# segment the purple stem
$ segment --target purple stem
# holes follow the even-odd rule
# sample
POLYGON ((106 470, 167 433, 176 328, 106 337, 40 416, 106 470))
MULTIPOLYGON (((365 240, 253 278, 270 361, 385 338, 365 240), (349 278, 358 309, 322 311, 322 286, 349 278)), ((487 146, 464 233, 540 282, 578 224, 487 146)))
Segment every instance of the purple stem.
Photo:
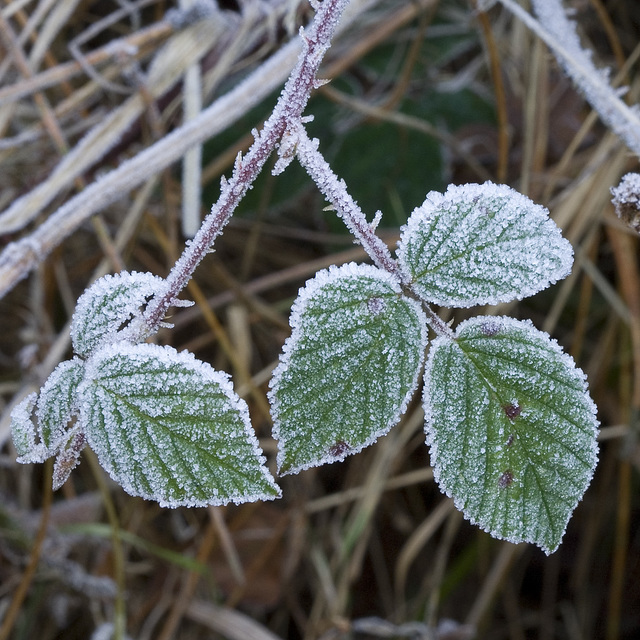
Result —
POLYGON ((364 213, 348 192, 345 182, 337 177, 318 149, 318 140, 310 140, 303 126, 299 124, 295 132, 296 154, 301 164, 307 171, 323 194, 333 205, 349 230, 358 240, 375 264, 393 275, 421 302, 429 324, 436 333, 454 339, 454 334, 450 327, 431 309, 411 285, 411 278, 402 271, 386 245, 375 232, 375 227, 368 222, 364 213))
POLYGON ((306 106, 312 89, 316 87, 316 76, 320 64, 328 48, 336 27, 349 0, 324 0, 319 6, 313 23, 307 32, 301 32, 303 43, 302 53, 271 115, 244 158, 238 157, 231 179, 227 182, 223 179, 220 197, 194 238, 187 246, 167 277, 167 289, 165 294, 151 300, 144 314, 144 322, 153 333, 158 329, 169 308, 189 281, 197 266, 209 251, 241 200, 262 169, 269 156, 276 147, 287 129, 298 123, 306 106))
POLYGON ((296 134, 296 154, 301 164, 305 168, 320 190, 336 209, 338 216, 342 218, 349 231, 354 235, 377 266, 389 272, 403 282, 405 279, 387 246, 375 233, 374 227, 367 220, 365 215, 347 190, 345 182, 337 177, 318 149, 318 140, 310 140, 303 126, 299 125, 296 134))

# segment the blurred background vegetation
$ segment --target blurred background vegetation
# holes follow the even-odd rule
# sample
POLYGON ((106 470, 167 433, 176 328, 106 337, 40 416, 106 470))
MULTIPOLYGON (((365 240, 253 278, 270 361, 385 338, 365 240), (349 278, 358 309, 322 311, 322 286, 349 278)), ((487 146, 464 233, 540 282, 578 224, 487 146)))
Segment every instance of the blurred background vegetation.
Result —
MULTIPOLYGON (((335 80, 315 93, 306 112, 316 118, 309 126, 331 164, 370 217, 382 209, 381 235, 393 246, 411 210, 433 189, 488 179, 505 182, 548 207, 576 250, 576 266, 568 280, 530 299, 497 308, 440 313, 457 322, 480 311, 525 317, 552 334, 586 371, 602 425, 600 462, 593 483, 573 516, 560 549, 548 558, 534 547, 496 541, 464 520, 432 481, 418 397, 399 426, 369 449, 341 463, 280 479, 284 497, 281 501, 220 508, 167 510, 124 493, 107 478, 88 450, 62 490, 51 495, 51 465, 16 465, 7 416, 14 402, 41 384, 57 361, 69 356, 68 323, 78 296, 97 273, 125 269, 166 274, 186 242, 181 232, 181 182, 197 180, 202 186, 201 215, 217 200, 219 180, 273 107, 278 92, 266 95, 259 105, 233 114, 234 123, 203 143, 201 173, 184 177, 178 161, 131 189, 124 186, 116 201, 82 224, 0 301, 0 385, 3 413, 0 429, 0 639, 67 640, 110 637, 109 623, 124 615, 129 637, 136 640, 261 639, 584 639, 640 638, 640 519, 638 417, 640 406, 640 289, 637 236, 614 217, 608 190, 639 163, 594 116, 535 37, 497 5, 484 14, 464 0, 370 0, 347 31, 340 34, 326 59, 323 74, 335 80)), ((2 231, 2 247, 35 231, 63 202, 182 124, 187 68, 198 68, 205 106, 223 95, 287 42, 313 15, 307 2, 296 0, 220 0, 220 9, 196 24, 179 23, 166 0, 3 0, 0 9, 0 209, 47 184, 51 190, 14 229, 2 231), (153 77, 152 61, 186 34, 197 47, 176 47, 163 63, 164 79, 153 77), (105 145, 80 146, 101 127, 105 145), (54 170, 64 157, 73 157, 72 170, 62 175, 54 170)), ((187 350, 233 375, 236 387, 249 404, 254 425, 271 465, 275 457, 266 396, 270 374, 288 331, 288 313, 298 288, 321 267, 366 258, 296 163, 277 179, 264 172, 195 276, 187 294, 197 306, 174 313, 174 330, 163 330, 157 340, 187 350)), ((570 0, 584 42, 599 65, 610 66, 637 102, 640 3, 621 0, 570 0)))

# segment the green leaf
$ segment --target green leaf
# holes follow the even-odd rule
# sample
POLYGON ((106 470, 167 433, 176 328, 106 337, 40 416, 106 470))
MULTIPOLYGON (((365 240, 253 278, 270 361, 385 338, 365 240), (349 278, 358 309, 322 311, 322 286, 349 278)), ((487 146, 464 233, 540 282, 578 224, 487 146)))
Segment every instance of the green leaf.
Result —
POLYGON ((32 418, 33 410, 36 404, 37 398, 37 393, 30 393, 19 403, 14 407, 11 413, 11 425, 12 439, 18 455, 17 461, 23 463, 42 462, 52 455, 46 449, 42 444, 37 442, 36 437, 36 428, 32 418))
POLYGON ((293 307, 291 317, 292 335, 285 343, 279 366, 275 369, 270 396, 274 426, 274 437, 279 441, 278 468, 281 473, 294 473, 310 467, 341 460, 373 443, 399 420, 416 388, 427 340, 426 319, 417 303, 401 295, 399 284, 392 276, 372 266, 350 264, 318 273, 301 291, 293 307))
POLYGON ((571 244, 564 239, 553 221, 549 219, 547 210, 505 185, 496 185, 488 182, 481 185, 473 184, 450 186, 445 194, 431 192, 421 207, 415 209, 402 232, 398 250, 399 262, 414 284, 414 291, 426 301, 449 307, 465 307, 511 301, 533 295, 569 274, 573 259, 571 244))
POLYGON ((135 331, 116 337, 117 333, 127 327, 133 318, 139 315, 141 307, 153 296, 162 294, 166 288, 166 281, 149 273, 122 272, 114 275, 108 275, 98 280, 89 287, 78 300, 71 327, 71 336, 74 349, 78 355, 85 357, 100 346, 114 342, 121 338, 134 342, 140 342, 148 336, 144 329, 144 325, 137 326, 135 331))
POLYGON ((570 516, 589 484, 597 461, 597 429, 596 408, 588 393, 584 374, 548 335, 534 328, 531 323, 508 318, 476 317, 461 323, 454 339, 442 336, 433 341, 425 369, 424 405, 426 417, 426 433, 436 480, 467 518, 495 536, 514 542, 528 541, 536 544, 548 553, 553 552, 560 543, 570 516))
POLYGON ((37 405, 37 413, 40 438, 46 447, 53 453, 67 438, 67 425, 78 411, 77 396, 77 389, 84 376, 84 362, 76 357, 71 360, 60 363, 50 375, 41 390, 37 405))
POLYGON ((88 442, 109 474, 130 494, 158 501, 161 506, 198 506, 245 502, 278 497, 281 492, 264 466, 265 461, 250 423, 247 405, 234 392, 228 377, 195 358, 192 354, 150 344, 119 344, 99 349, 87 363, 87 373, 80 390, 82 422, 88 442))
POLYGON ((84 375, 84 364, 78 357, 58 365, 50 375, 43 386, 39 395, 32 393, 16 406, 11 413, 11 422, 12 436, 18 455, 18 462, 25 463, 42 462, 56 454, 69 438, 67 428, 71 420, 78 412, 77 389, 84 375), (37 430, 32 417, 34 408, 36 408, 37 430))

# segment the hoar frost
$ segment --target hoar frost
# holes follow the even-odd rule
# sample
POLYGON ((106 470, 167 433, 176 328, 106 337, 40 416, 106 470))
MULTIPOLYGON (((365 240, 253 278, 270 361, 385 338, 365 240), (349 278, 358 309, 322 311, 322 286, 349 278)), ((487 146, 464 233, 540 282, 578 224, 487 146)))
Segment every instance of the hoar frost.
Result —
POLYGON ((44 384, 39 396, 31 394, 12 412, 12 430, 20 462, 41 462, 56 455, 53 477, 54 490, 63 484, 76 464, 86 443, 95 451, 102 466, 129 494, 156 500, 163 506, 200 506, 278 498, 280 491, 265 466, 265 459, 251 428, 247 406, 235 393, 227 375, 216 371, 187 352, 180 353, 168 346, 140 343, 148 334, 142 309, 151 297, 164 294, 167 282, 150 274, 124 273, 101 278, 81 296, 72 321, 72 343, 78 356, 57 366, 44 384), (32 415, 35 407, 37 427, 32 415))
POLYGON ((372 266, 350 264, 320 272, 301 289, 291 313, 292 336, 285 343, 279 364, 272 379, 270 397, 274 422, 274 436, 279 442, 278 466, 281 473, 293 473, 309 467, 339 461, 373 443, 399 420, 416 388, 427 340, 426 319, 418 303, 401 295, 400 283, 388 273, 372 266))
POLYGON ((149 332, 142 321, 133 326, 128 326, 134 319, 140 317, 140 310, 151 297, 163 295, 167 286, 166 281, 149 273, 122 272, 117 274, 104 276, 91 285, 79 299, 72 319, 71 336, 75 352, 81 356, 86 356, 101 345, 112 343, 119 339, 125 339, 132 342, 140 342, 149 336, 149 332))
POLYGON ((483 304, 495 304, 531 296, 568 275, 573 261, 572 247, 549 217, 547 210, 507 186, 488 182, 481 185, 471 184, 449 187, 445 194, 430 192, 422 206, 415 209, 402 231, 398 252, 399 261, 416 293, 426 301, 449 307, 466 307, 483 304))
POLYGON ((505 317, 491 319, 491 331, 487 331, 487 318, 476 317, 459 324, 454 340, 443 335, 432 343, 424 374, 425 429, 436 480, 467 518, 495 536, 514 542, 534 542, 549 554, 559 545, 569 518, 590 482, 597 460, 597 422, 594 405, 587 392, 585 376, 555 342, 528 322, 505 317))
POLYGON ((280 491, 266 469, 264 458, 250 424, 247 406, 234 392, 228 377, 195 358, 192 354, 150 344, 131 345, 120 343, 100 350, 88 363, 87 374, 80 390, 81 401, 80 411, 88 442, 109 474, 130 494, 156 500, 163 506, 200 506, 272 499, 280 495, 280 491))

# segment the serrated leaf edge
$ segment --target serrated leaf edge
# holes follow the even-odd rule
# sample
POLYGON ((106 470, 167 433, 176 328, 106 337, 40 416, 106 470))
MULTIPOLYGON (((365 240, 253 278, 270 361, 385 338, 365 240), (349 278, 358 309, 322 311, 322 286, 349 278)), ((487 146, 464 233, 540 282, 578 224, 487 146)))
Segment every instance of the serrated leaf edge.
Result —
POLYGON ((525 328, 547 340, 551 348, 560 358, 563 363, 576 372, 576 376, 582 381, 582 391, 591 414, 594 433, 592 453, 593 459, 591 471, 585 479, 582 497, 590 484, 598 461, 598 450, 597 435, 600 422, 596 417, 597 408, 589 393, 586 374, 575 363, 572 357, 563 350, 556 340, 543 331, 537 329, 529 319, 519 320, 506 316, 476 316, 462 322, 457 326, 454 340, 447 336, 439 336, 431 342, 424 368, 423 378, 424 382, 422 402, 424 411, 426 444, 429 448, 434 480, 445 494, 454 501, 456 507, 470 523, 477 526, 494 537, 514 543, 526 542, 538 545, 548 556, 557 549, 563 537, 571 517, 582 498, 578 497, 568 513, 558 544, 552 548, 547 548, 538 541, 527 538, 506 538, 482 524, 464 510, 465 504, 461 497, 455 496, 442 480, 439 462, 439 453, 433 429, 433 416, 428 395, 433 365, 433 357, 440 345, 455 342, 465 328, 478 322, 497 322, 509 327, 525 328))
MULTIPOLYGON (((318 272, 299 289, 297 297, 292 307, 289 323, 292 329, 291 335, 285 340, 278 364, 274 370, 269 385, 268 399, 270 403, 273 422, 272 434, 277 443, 281 441, 279 413, 279 400, 276 394, 282 376, 288 368, 290 358, 302 334, 302 316, 309 301, 325 286, 341 279, 364 276, 377 279, 389 285, 395 293, 402 294, 400 280, 388 272, 371 265, 351 262, 340 266, 333 265, 326 269, 318 272)), ((405 412, 418 386, 422 365, 416 369, 412 384, 397 411, 386 427, 380 429, 361 445, 353 446, 343 451, 337 450, 330 460, 323 460, 324 464, 343 461, 346 457, 358 453, 376 442, 378 438, 387 434, 405 412)), ((318 463, 305 463, 282 470, 285 452, 279 445, 277 457, 278 476, 296 474, 307 469, 317 467, 318 463)), ((425 350, 428 340, 428 333, 426 317, 420 303, 403 295, 403 300, 413 308, 421 321, 422 333, 420 342, 425 350)))

